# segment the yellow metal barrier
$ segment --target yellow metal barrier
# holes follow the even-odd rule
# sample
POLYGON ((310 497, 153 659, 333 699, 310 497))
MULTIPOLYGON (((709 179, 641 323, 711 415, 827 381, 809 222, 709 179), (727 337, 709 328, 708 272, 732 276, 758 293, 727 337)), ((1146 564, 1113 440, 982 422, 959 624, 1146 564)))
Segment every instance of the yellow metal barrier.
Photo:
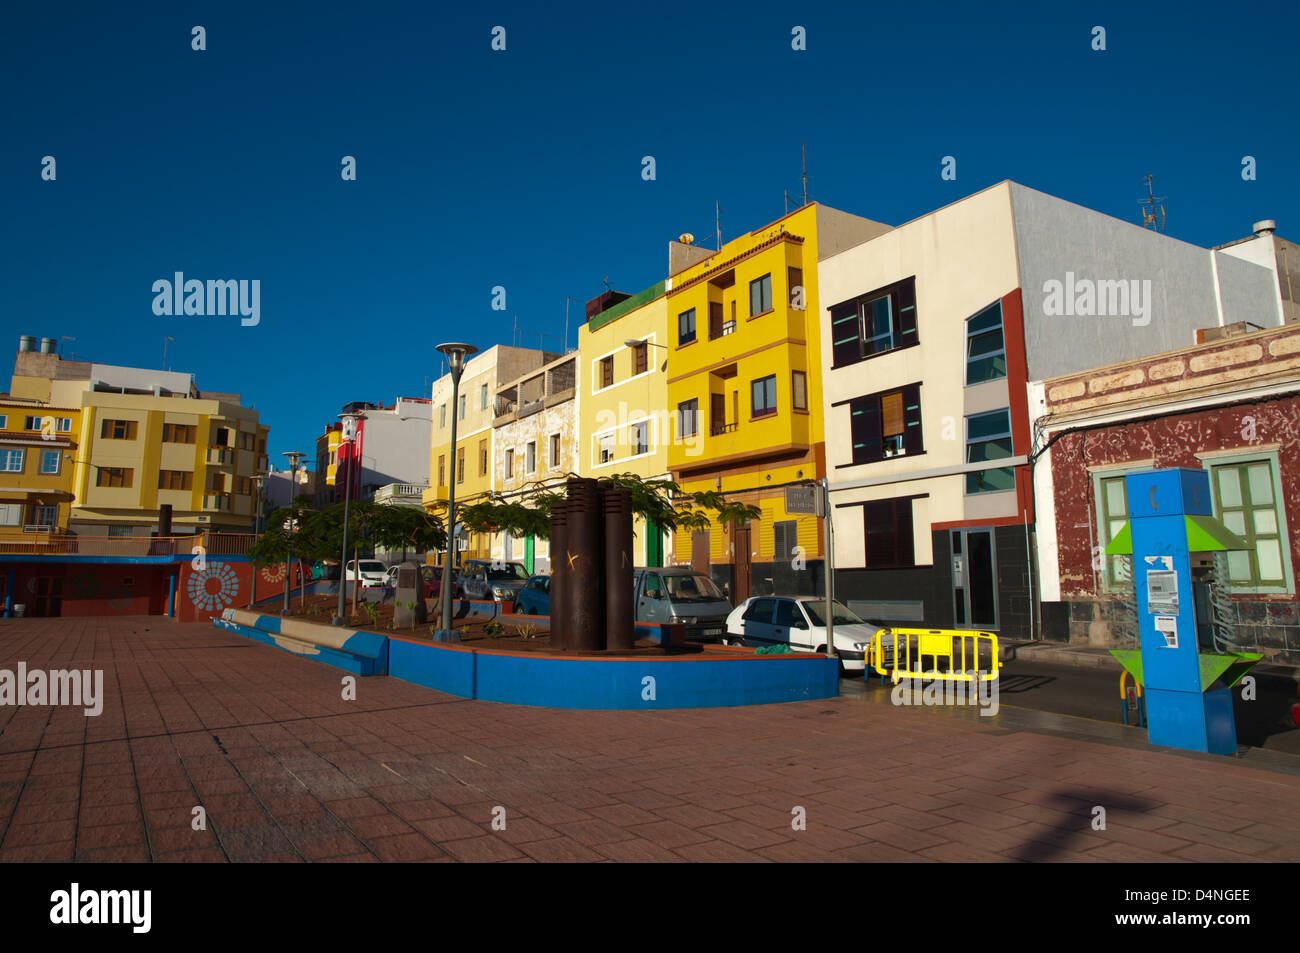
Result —
POLYGON ((883 678, 889 675, 895 683, 904 678, 923 678, 953 681, 997 680, 1000 667, 996 634, 982 631, 947 629, 917 629, 890 627, 877 632, 871 646, 871 665, 883 678), (981 646, 987 647, 988 667, 981 669, 981 646), (946 662, 946 666, 940 667, 940 661, 946 662))

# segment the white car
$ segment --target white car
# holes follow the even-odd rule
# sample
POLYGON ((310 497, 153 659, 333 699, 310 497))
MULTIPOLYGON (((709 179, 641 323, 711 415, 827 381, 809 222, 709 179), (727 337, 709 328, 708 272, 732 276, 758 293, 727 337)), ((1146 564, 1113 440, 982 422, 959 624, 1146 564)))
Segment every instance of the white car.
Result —
MULTIPOLYGON (((386 588, 389 583, 386 567, 380 562, 376 560, 359 560, 361 588, 386 588)), ((357 561, 349 561, 346 566, 345 577, 345 583, 354 583, 357 579, 357 561)))
MULTIPOLYGON (((826 633, 824 620, 825 598, 812 596, 755 596, 746 600, 734 609, 727 619, 727 643, 752 647, 784 645, 795 651, 825 653, 826 633)), ((834 646, 840 661, 840 672, 863 672, 866 652, 877 632, 885 631, 884 627, 864 620, 839 602, 834 602, 834 646)), ((892 651, 892 646, 885 644, 885 648, 892 651)))

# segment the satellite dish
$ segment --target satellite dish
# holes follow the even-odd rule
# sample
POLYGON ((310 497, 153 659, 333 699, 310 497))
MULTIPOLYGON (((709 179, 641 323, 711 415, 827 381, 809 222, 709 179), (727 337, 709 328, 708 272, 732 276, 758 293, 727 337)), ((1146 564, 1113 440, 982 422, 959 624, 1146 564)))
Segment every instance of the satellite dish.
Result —
POLYGON ((695 241, 695 236, 690 233, 684 233, 678 238, 680 243, 690 245, 695 241))

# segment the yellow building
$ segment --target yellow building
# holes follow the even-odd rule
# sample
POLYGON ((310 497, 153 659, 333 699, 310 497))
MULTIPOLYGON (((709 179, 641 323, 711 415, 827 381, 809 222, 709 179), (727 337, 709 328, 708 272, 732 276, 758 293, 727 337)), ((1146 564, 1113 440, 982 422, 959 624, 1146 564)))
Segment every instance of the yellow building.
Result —
POLYGON ((23 349, 17 355, 11 387, 12 395, 40 406, 43 414, 61 407, 79 407, 74 455, 64 463, 71 469, 72 499, 65 529, 82 536, 148 535, 158 531, 161 506, 171 505, 173 531, 179 535, 206 530, 239 533, 252 531, 258 489, 252 477, 267 472, 266 444, 268 428, 259 424, 257 411, 240 406, 238 395, 198 391, 191 375, 62 360, 57 354, 23 349))
MULTIPOLYGON (((429 488, 422 493, 422 503, 429 511, 442 512, 448 499, 449 481, 455 478, 457 506, 468 503, 499 487, 494 480, 495 452, 493 421, 496 415, 496 395, 502 386, 562 355, 546 351, 498 345, 472 356, 465 363, 459 384, 457 406, 452 406, 452 379, 446 372, 434 382, 431 391, 433 405, 429 470, 429 488), (456 460, 452 462, 450 446, 452 415, 457 417, 457 441, 456 460)), ((492 540, 488 534, 470 534, 461 538, 457 548, 459 558, 492 558, 492 540)))
POLYGON ((343 500, 342 493, 336 485, 338 449, 342 438, 341 423, 330 424, 327 430, 316 441, 316 465, 313 475, 312 491, 316 506, 323 507, 343 500))
POLYGON ((784 504, 785 487, 825 477, 817 279, 817 263, 824 257, 888 231, 888 226, 812 203, 714 250, 695 249, 698 260, 670 275, 666 301, 669 320, 667 406, 676 416, 676 436, 667 449, 668 468, 685 492, 720 491, 729 499, 760 507, 762 518, 742 527, 718 526, 696 534, 678 533, 674 545, 675 560, 711 573, 737 603, 757 591, 819 593, 824 582, 820 520, 787 513, 784 504))
MULTIPOLYGON (((647 480, 668 478, 668 445, 674 435, 674 416, 668 410, 665 364, 670 343, 666 281, 592 314, 579 330, 578 350, 581 361, 578 474, 592 479, 629 472, 647 480)), ((644 518, 634 518, 634 564, 659 567, 671 561, 671 538, 656 526, 647 527, 644 518)), ((588 309, 601 307, 598 298, 588 309)))
POLYGON ((73 496, 73 478, 81 416, 80 408, 51 406, 16 400, 0 401, 0 540, 41 541, 66 532, 73 496))

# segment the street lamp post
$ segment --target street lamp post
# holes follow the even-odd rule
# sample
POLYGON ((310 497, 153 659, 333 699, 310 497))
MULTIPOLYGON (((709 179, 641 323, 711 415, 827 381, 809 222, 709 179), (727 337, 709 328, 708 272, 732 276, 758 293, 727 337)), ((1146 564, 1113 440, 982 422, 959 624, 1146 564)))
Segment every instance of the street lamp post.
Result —
MULTIPOLYGON (((354 463, 359 466, 362 461, 355 455, 355 446, 349 451, 349 465, 346 475, 345 485, 344 514, 337 611, 333 624, 342 625, 344 621, 346 590, 350 489, 352 482, 352 467, 354 463)), ((343 438, 355 441, 355 429, 358 421, 364 419, 364 415, 356 412, 346 412, 338 415, 343 424, 343 438)), ((358 565, 354 582, 354 592, 358 592, 360 585, 360 571, 358 565)), ((336 467, 336 486, 342 471, 342 467, 336 467)), ((356 607, 354 598, 354 612, 356 607)))
MULTIPOLYGON (((290 532, 288 536, 286 571, 284 583, 284 593, 282 614, 288 614, 290 609, 291 570, 292 564, 292 533, 294 526, 294 522, 291 516, 290 523, 290 532)), ((289 459, 291 464, 290 485, 290 505, 291 511, 295 496, 294 492, 296 480, 296 474, 299 462, 306 454, 296 451, 283 452, 289 459)))
POLYGON ((447 524, 447 539, 441 593, 442 606, 440 638, 447 641, 453 638, 451 605, 453 596, 451 581, 455 543, 455 487, 458 474, 456 451, 458 408, 458 389, 466 358, 478 350, 474 346, 461 343, 444 343, 436 349, 446 357, 453 383, 450 455, 451 469, 449 488, 447 524))
POLYGON ((260 537, 261 533, 261 523, 266 475, 257 475, 252 478, 257 487, 257 499, 254 517, 254 535, 260 537))

